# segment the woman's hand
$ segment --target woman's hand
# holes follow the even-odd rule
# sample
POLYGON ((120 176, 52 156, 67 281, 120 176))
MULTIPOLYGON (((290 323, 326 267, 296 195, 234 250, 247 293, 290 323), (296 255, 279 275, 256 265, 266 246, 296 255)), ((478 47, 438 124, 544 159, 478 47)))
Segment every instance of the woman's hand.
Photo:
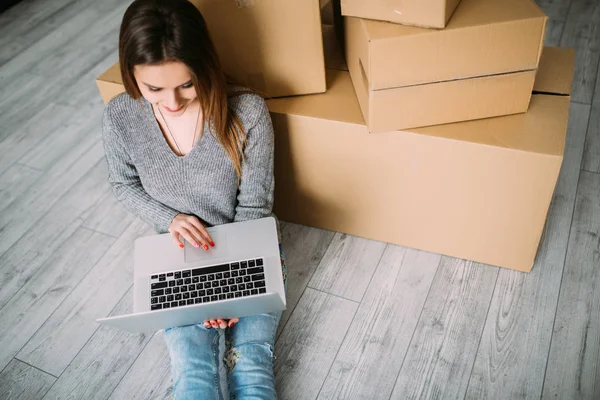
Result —
POLYGON ((206 250, 208 250, 209 246, 214 247, 215 243, 205 228, 196 216, 183 214, 181 213, 175 216, 168 229, 176 245, 183 249, 184 245, 181 241, 181 236, 196 248, 202 247, 206 250))
POLYGON ((231 328, 233 325, 239 321, 239 318, 235 318, 228 320, 217 318, 219 319, 213 319, 205 321, 204 322, 204 327, 208 329, 211 327, 215 329, 224 329, 227 327, 231 328))

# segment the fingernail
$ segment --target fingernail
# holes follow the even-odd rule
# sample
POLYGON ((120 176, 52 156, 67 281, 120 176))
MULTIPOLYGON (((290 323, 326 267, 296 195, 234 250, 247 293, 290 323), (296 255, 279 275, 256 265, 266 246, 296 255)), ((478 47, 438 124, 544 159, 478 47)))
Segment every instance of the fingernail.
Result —
POLYGON ((217 324, 220 325, 224 322, 223 321, 219 319, 218 321, 217 319, 217 324))
POLYGON ((206 251, 207 250, 209 249, 208 245, 204 244, 206 245, 203 245, 203 247, 206 251))
POLYGON ((211 322, 211 324, 214 328, 216 325, 216 323, 215 322, 211 322))
POLYGON ((198 248, 199 246, 199 244, 198 243, 194 243, 194 247, 198 248))
POLYGON ((230 321, 228 326, 229 326, 230 329, 235 323, 236 322, 230 321))
POLYGON ((184 248, 184 245, 180 243, 179 246, 180 248, 184 248))
POLYGON ((215 245, 213 241, 211 241, 210 244, 213 248, 215 245))

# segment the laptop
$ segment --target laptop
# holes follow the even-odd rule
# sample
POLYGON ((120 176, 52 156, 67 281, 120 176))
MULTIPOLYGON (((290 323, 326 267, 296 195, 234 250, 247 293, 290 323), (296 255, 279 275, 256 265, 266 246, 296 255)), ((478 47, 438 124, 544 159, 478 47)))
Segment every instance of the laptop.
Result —
POLYGON ((216 246, 207 251, 202 248, 196 248, 185 241, 183 250, 175 245, 170 233, 139 238, 135 242, 134 265, 133 314, 97 319, 97 322, 135 333, 201 323, 205 320, 219 318, 227 319, 285 310, 286 304, 276 224, 273 216, 255 220, 219 225, 207 229, 216 246))

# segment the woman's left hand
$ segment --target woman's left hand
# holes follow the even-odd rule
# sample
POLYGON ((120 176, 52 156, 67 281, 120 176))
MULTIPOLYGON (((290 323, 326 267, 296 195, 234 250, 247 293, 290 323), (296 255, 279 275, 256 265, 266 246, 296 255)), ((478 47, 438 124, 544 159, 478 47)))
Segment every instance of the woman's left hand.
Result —
POLYGON ((239 318, 233 318, 228 320, 219 318, 215 319, 213 319, 204 321, 204 326, 208 329, 212 327, 212 328, 217 329, 224 329, 228 327, 230 328, 236 323, 239 321, 239 318))

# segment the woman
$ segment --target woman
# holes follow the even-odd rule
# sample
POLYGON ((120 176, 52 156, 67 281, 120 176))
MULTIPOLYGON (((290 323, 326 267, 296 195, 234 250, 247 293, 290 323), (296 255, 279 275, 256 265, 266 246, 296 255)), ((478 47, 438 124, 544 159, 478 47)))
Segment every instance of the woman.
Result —
MULTIPOLYGON (((228 86, 205 23, 199 11, 186 0, 135 0, 125 12, 120 31, 119 50, 120 66, 126 93, 119 95, 107 105, 103 120, 103 136, 111 186, 116 197, 131 211, 143 219, 159 233, 170 232, 175 246, 183 247, 182 239, 205 250, 217 246, 206 230, 207 226, 272 216, 274 182, 273 173, 274 134, 268 110, 261 96, 236 86, 228 86)), ((197 325, 167 329, 165 336, 170 355, 175 399, 203 399, 222 398, 226 388, 233 398, 276 398, 273 370, 273 345, 280 312, 227 320, 215 319, 197 325), (226 379, 219 372, 219 334, 225 330, 228 346, 225 353, 228 388, 219 384, 226 379)), ((285 280, 285 266, 282 252, 282 271, 285 280)))

